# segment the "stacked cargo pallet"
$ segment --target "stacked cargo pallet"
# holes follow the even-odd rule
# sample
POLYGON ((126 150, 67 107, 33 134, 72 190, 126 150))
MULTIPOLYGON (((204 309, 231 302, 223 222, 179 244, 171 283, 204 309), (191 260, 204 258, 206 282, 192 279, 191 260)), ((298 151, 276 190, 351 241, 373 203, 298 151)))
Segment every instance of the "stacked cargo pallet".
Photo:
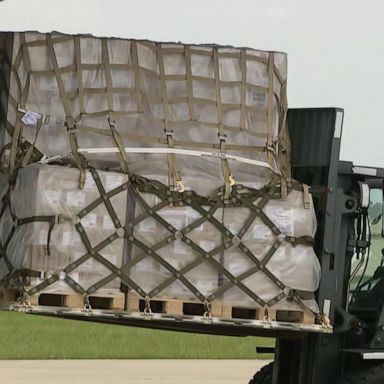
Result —
POLYGON ((188 45, 56 34, 14 33, 0 36, 3 83, 7 90, 7 97, 2 96, 2 170, 7 180, 3 189, 0 223, 0 283, 4 299, 44 305, 97 308, 171 314, 313 322, 318 312, 313 294, 319 283, 320 267, 312 247, 317 224, 309 189, 290 178, 289 143, 286 122, 286 54, 242 48, 188 45))

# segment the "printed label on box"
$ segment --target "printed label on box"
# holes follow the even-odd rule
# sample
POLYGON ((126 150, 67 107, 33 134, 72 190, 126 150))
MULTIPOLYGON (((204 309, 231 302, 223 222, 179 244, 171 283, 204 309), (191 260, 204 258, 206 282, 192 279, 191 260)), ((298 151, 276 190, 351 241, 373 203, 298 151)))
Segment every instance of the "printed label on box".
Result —
POLYGON ((81 219, 81 222, 84 227, 88 228, 93 229, 97 227, 97 215, 93 213, 89 213, 81 219))
POLYGON ((27 111, 21 119, 22 122, 26 125, 31 126, 35 126, 40 118, 42 117, 39 113, 31 111, 27 111))
POLYGON ((285 209, 280 207, 272 207, 274 206, 270 207, 270 215, 272 220, 282 233, 287 235, 289 236, 293 236, 294 234, 294 229, 293 214, 292 216, 293 211, 289 209, 285 209))
POLYGON ((278 219, 277 225, 281 232, 284 233, 289 236, 293 236, 294 227, 293 220, 293 214, 292 216, 293 211, 289 209, 285 209, 279 208, 281 209, 276 209, 276 210, 275 214, 278 219))
POLYGON ((66 204, 69 206, 80 207, 85 205, 85 196, 84 192, 83 192, 77 191, 79 192, 67 192, 66 195, 66 204))

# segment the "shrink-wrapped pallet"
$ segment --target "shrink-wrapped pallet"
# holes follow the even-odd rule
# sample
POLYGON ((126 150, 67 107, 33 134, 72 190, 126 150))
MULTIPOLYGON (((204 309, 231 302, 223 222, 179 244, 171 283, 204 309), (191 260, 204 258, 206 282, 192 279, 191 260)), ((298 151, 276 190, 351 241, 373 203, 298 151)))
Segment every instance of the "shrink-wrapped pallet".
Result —
POLYGON ((68 285, 69 278, 87 289, 102 279, 105 287, 118 288, 121 282, 147 302, 157 298, 196 299, 207 307, 214 302, 234 307, 295 309, 308 307, 317 311, 313 296, 320 279, 320 267, 312 246, 317 224, 308 188, 292 180, 290 173, 286 91, 287 61, 284 53, 211 45, 198 45, 27 32, 0 36, 1 66, 8 92, 7 98, 1 97, 1 124, 6 129, 1 154, 4 173, 13 176, 18 172, 15 186, 10 185, 11 212, 8 205, 1 218, 1 238, 7 257, 0 260, 2 276, 12 273, 7 261, 11 260, 15 271, 26 270, 41 271, 41 277, 29 278, 28 284, 38 284, 48 276, 54 276, 87 253, 94 252, 98 243, 112 237, 97 253, 110 263, 101 264, 94 255, 45 288, 50 289, 68 285), (108 221, 112 212, 104 205, 104 193, 94 183, 95 167, 108 193, 108 180, 116 178, 127 187, 110 199, 119 224, 108 221), (28 217, 66 215, 64 222, 25 221, 28 217), (87 246, 74 215, 80 216, 80 223, 90 241, 87 246), (101 197, 101 202, 83 215, 85 207, 101 197), (58 162, 61 166, 27 165, 38 161, 42 163, 58 162))
MULTIPOLYGON (((66 274, 61 272, 89 252, 82 238, 81 228, 89 242, 89 247, 94 248, 116 232, 116 227, 106 206, 103 201, 85 213, 84 210, 92 203, 101 198, 101 194, 89 171, 83 191, 78 189, 78 173, 75 169, 61 166, 31 165, 19 171, 16 182, 9 194, 9 201, 4 212, 0 220, 1 244, 7 244, 5 254, 14 270, 30 270, 38 273, 24 280, 22 283, 30 287, 39 284, 56 274, 60 273, 60 279, 55 283, 47 287, 44 292, 72 291, 65 278, 66 274)), ((86 290, 91 286, 111 274, 110 270, 92 256, 69 272, 68 276, 86 290)), ((123 259, 124 238, 116 238, 97 251, 103 258, 117 267, 121 267, 123 259)), ((121 173, 98 171, 98 175, 106 193, 111 191, 127 182, 127 176, 121 173)), ((121 224, 125 224, 127 192, 126 188, 108 199, 121 224)), ((120 280, 116 277, 101 288, 120 289, 120 280)), ((1 266, 1 279, 11 272, 2 259, 1 266)))
POLYGON ((301 306, 293 300, 288 302, 282 291, 300 292, 305 304, 316 312, 317 307, 313 294, 318 287, 320 276, 320 266, 309 239, 313 239, 316 231, 316 219, 311 197, 304 207, 304 192, 295 189, 290 192, 285 200, 277 198, 271 199, 262 207, 262 214, 255 216, 255 211, 258 207, 262 198, 255 199, 251 207, 224 207, 201 206, 197 208, 192 205, 171 207, 165 204, 155 194, 140 193, 129 200, 134 207, 136 224, 133 228, 133 236, 177 270, 186 272, 180 274, 192 284, 192 289, 175 276, 175 272, 170 270, 146 250, 134 245, 131 250, 130 276, 145 292, 160 298, 178 298, 186 300, 193 298, 196 290, 211 301, 215 299, 228 306, 254 308, 267 304, 276 309, 302 310, 301 306), (211 212, 213 218, 207 218, 205 213, 211 212), (264 266, 255 263, 254 257, 264 266), (206 257, 209 252, 213 261, 206 257), (262 300, 255 301, 255 295, 262 300), (245 247, 250 253, 244 252, 245 247))
MULTIPOLYGON (((162 222, 150 216, 141 221, 134 227, 133 234, 137 239, 149 247, 156 249, 157 254, 177 270, 181 270, 199 257, 192 249, 179 238, 169 243, 163 241, 173 233, 167 228, 170 224, 175 230, 180 231, 192 224, 202 216, 190 207, 172 207, 166 206, 156 211, 162 222)), ((172 277, 172 273, 154 259, 137 247, 132 247, 131 258, 134 264, 130 271, 130 277, 147 292, 154 290, 168 279, 172 277)), ((208 263, 201 263, 183 276, 205 295, 209 295, 217 289, 219 281, 219 272, 208 263)), ((204 222, 188 233, 189 238, 193 239, 197 245, 206 251, 210 251, 221 244, 221 235, 210 223, 204 222)), ((194 292, 177 279, 159 292, 157 296, 190 299, 195 297, 194 292)), ((147 194, 141 194, 142 199, 152 208, 162 202, 155 195, 147 194)), ((135 217, 145 214, 145 210, 136 201, 135 217)))
POLYGON ((193 183, 203 172, 209 176, 212 189, 234 180, 241 182, 253 180, 260 188, 268 183, 272 173, 289 173, 288 153, 289 145, 285 128, 287 60, 284 53, 211 45, 194 45, 65 35, 28 32, 8 35, 13 49, 5 49, 4 55, 12 64, 7 109, 7 142, 14 143, 8 150, 7 164, 12 170, 18 163, 35 158, 22 152, 15 143, 21 136, 27 145, 34 144, 36 157, 61 155, 70 152, 79 165, 80 159, 76 154, 78 149, 100 149, 100 153, 84 153, 89 161, 101 167, 115 165, 129 168, 132 172, 146 176, 153 173, 153 164, 157 164, 156 179, 170 176, 167 185, 178 190, 189 188, 199 191, 200 183, 193 183), (259 165, 216 157, 188 156, 184 154, 157 153, 162 150, 193 150, 245 157, 259 165), (154 153, 121 153, 124 146, 137 150, 151 149, 154 153), (116 154, 102 148, 116 148, 116 154))

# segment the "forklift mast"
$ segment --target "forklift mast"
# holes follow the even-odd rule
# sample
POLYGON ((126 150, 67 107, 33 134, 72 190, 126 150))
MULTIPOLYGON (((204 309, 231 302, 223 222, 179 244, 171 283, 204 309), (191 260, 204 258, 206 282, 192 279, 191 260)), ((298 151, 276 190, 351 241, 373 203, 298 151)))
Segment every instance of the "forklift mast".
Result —
MULTIPOLYGON (((329 317, 334 329, 333 334, 309 334, 300 338, 289 339, 277 338, 272 384, 330 384, 337 383, 339 378, 352 367, 357 368, 378 359, 384 359, 384 287, 384 273, 381 264, 381 252, 378 258, 378 267, 371 279, 366 279, 365 274, 369 260, 371 240, 370 219, 368 211, 371 205, 369 192, 374 189, 381 198, 379 213, 374 221, 376 226, 381 219, 384 170, 375 168, 354 166, 351 162, 340 161, 339 157, 343 118, 343 110, 336 108, 311 108, 307 109, 291 109, 287 117, 291 140, 292 177, 310 186, 314 201, 318 223, 318 229, 315 241, 315 250, 321 264, 322 276, 317 296, 320 310, 329 317), (353 286, 353 277, 359 281, 353 286), (357 275, 362 268, 364 274, 357 275)), ((378 239, 382 239, 381 230, 378 239)))

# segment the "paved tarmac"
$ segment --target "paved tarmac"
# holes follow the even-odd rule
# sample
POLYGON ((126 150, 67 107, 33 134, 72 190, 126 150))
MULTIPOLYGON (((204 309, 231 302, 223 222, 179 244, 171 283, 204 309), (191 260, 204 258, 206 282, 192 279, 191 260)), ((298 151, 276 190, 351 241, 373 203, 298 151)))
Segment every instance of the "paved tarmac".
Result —
POLYGON ((0 361, 0 382, 6 384, 89 384, 156 384, 195 384, 199 383, 206 384, 247 384, 253 373, 269 361, 263 360, 43 360, 15 361, 0 361))

